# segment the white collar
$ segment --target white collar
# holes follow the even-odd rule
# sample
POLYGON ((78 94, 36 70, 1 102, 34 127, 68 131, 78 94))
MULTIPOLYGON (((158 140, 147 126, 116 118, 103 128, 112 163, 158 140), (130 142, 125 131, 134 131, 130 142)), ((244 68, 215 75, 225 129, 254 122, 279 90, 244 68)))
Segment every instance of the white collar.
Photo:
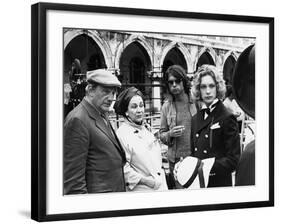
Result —
POLYGON ((208 108, 204 102, 201 109, 204 109, 209 108, 211 112, 215 107, 211 107, 218 102, 218 98, 216 98, 208 108))
MULTIPOLYGON (((205 103, 203 105, 201 109, 205 109, 209 108, 210 112, 212 112, 215 108, 216 106, 216 104, 218 101, 217 97, 208 108, 205 103), (214 104, 215 106, 213 106, 214 104)), ((209 116, 205 111, 204 116, 204 120, 209 116)))

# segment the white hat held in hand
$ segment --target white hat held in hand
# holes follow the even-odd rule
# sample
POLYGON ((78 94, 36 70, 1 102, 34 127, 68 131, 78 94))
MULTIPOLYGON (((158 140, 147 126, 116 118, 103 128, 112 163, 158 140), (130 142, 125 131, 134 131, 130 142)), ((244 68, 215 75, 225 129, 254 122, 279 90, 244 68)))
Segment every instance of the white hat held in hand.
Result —
POLYGON ((216 158, 212 158, 201 160, 195 157, 194 157, 189 156, 184 159, 176 164, 175 166, 174 175, 176 179, 184 188, 193 189, 203 188, 208 186, 209 176, 210 172, 216 158))

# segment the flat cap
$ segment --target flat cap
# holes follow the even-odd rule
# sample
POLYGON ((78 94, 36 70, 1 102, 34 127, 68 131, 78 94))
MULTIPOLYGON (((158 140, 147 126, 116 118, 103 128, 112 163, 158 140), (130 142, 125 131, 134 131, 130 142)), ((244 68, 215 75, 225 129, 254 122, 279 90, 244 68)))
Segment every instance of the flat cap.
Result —
POLYGON ((88 71, 86 75, 87 79, 87 82, 92 83, 90 82, 94 82, 105 86, 112 86, 121 87, 121 84, 117 77, 110 72, 110 71, 102 69, 98 69, 96 70, 88 71))

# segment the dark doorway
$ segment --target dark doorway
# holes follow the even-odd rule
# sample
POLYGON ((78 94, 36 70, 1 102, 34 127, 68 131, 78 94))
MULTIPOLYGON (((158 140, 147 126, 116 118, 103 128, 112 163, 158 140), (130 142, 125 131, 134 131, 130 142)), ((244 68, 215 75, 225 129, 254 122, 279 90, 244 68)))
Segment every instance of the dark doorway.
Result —
POLYGON ((212 57, 208 52, 204 52, 200 57, 197 63, 196 68, 196 72, 198 68, 204 64, 215 65, 214 61, 213 61, 212 57))
POLYGON ((169 51, 165 57, 162 67, 163 74, 165 73, 169 66, 177 64, 177 65, 181 65, 187 72, 187 65, 183 54, 182 53, 178 48, 174 47, 169 51))
POLYGON ((233 56, 229 56, 225 62, 223 68, 223 76, 226 83, 226 85, 232 85, 232 81, 233 73, 236 62, 233 56))

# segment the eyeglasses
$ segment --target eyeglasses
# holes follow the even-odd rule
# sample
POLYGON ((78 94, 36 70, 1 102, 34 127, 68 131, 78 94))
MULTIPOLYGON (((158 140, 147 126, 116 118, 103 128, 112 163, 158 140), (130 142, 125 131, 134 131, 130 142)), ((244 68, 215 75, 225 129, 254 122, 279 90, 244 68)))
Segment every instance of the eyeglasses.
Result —
POLYGON ((169 85, 173 85, 174 83, 177 84, 181 84, 179 83, 183 80, 179 79, 175 79, 177 80, 169 80, 168 83, 169 85))

